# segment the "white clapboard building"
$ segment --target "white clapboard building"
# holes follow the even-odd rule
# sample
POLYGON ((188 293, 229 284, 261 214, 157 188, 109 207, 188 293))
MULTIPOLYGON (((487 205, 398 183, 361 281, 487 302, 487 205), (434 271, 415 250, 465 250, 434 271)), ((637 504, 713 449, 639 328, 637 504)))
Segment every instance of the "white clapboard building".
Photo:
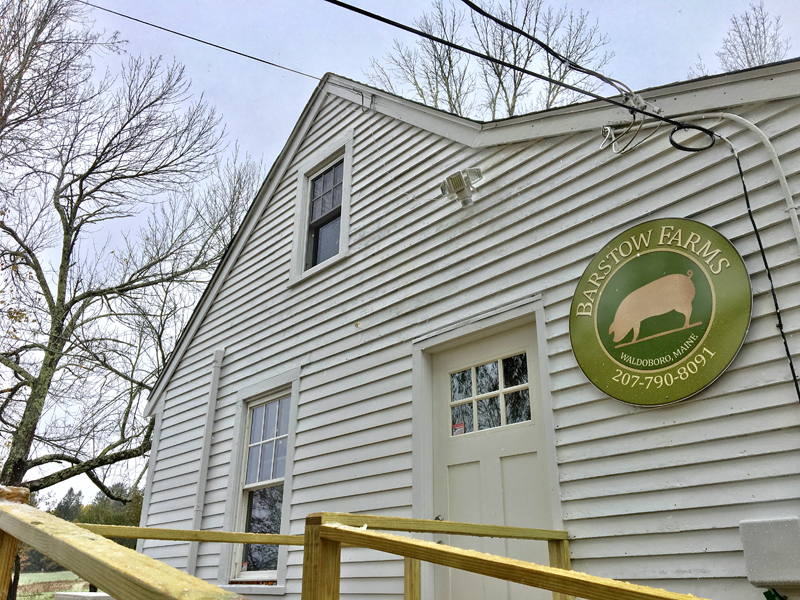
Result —
MULTIPOLYGON (((615 152, 600 130, 608 124, 621 134, 631 117, 628 111, 597 101, 486 123, 460 118, 338 76, 326 74, 312 96, 203 296, 151 396, 147 410, 156 420, 142 526, 241 531, 252 528, 302 534, 307 513, 327 511, 435 518, 567 530, 575 570, 722 600, 758 600, 762 593, 748 582, 739 525, 742 520, 800 514, 800 407, 778 329, 770 289, 730 148, 722 141, 704 152, 682 152, 669 145, 670 126, 647 122, 627 152, 615 152), (744 345, 726 373, 699 394, 683 402, 654 409, 631 406, 600 393, 579 368, 570 343, 569 312, 578 281, 590 261, 614 236, 643 221, 667 217, 695 219, 729 238, 744 259, 753 287, 753 315, 744 345), (449 176, 475 177, 481 179, 459 199, 440 187, 449 176)), ((648 89, 641 95, 670 116, 715 129, 738 148, 792 351, 800 353, 800 233, 793 199, 800 185, 800 61, 648 89)), ((267 549, 204 543, 145 541, 139 548, 152 557, 255 598, 272 594, 300 598, 302 548, 267 549)), ((345 548, 340 589, 348 599, 400 598, 404 563, 387 554, 345 548)), ((436 598, 530 598, 514 586, 489 593, 477 576, 460 573, 436 598)), ((473 547, 547 564, 546 544, 487 541, 473 547)), ((430 600, 438 574, 425 571, 422 594, 430 600)))

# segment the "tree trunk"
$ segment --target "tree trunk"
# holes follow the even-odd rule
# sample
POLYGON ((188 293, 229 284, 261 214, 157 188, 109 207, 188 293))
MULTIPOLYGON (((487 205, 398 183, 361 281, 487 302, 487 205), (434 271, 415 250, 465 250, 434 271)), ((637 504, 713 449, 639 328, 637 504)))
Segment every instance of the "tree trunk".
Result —
POLYGON ((56 361, 50 354, 45 360, 38 376, 33 386, 17 430, 13 435, 7 459, 0 474, 0 485, 11 486, 20 486, 28 469, 27 464, 37 425, 43 412, 44 404, 55 370, 56 361))

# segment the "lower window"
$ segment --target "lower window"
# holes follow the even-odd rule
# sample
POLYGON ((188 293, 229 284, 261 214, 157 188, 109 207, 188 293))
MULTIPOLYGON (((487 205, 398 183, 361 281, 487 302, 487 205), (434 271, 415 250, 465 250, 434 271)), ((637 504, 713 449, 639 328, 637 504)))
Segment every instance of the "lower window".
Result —
MULTIPOLYGON (((284 485, 274 486, 249 492, 247 513, 248 517, 247 532, 276 534, 280 533, 284 485)), ((242 566, 242 571, 273 571, 277 569, 278 551, 278 546, 245 544, 242 566)))
MULTIPOLYGON (((289 395, 250 407, 248 418, 248 444, 243 497, 245 528, 246 532, 275 534, 280 533, 282 517, 290 400, 289 395)), ((245 544, 242 549, 238 580, 248 580, 271 581, 276 577, 279 546, 273 545, 245 544)))

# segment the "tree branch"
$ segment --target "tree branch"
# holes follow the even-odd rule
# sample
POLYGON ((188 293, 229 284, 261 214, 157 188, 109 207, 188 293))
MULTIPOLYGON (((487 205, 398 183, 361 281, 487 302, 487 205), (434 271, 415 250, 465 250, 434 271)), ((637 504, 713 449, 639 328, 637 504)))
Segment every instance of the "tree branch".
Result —
MULTIPOLYGON (((87 474, 97 468, 136 458, 144 455, 150 450, 152 443, 151 439, 154 423, 151 419, 144 433, 142 441, 139 446, 114 453, 106 454, 80 462, 75 458, 60 458, 56 461, 73 462, 73 466, 32 481, 23 482, 22 485, 34 492, 51 486, 75 476, 86 473, 87 474)), ((34 466, 40 466, 47 463, 38 463, 34 466)), ((29 463, 35 463, 35 459, 29 463)))

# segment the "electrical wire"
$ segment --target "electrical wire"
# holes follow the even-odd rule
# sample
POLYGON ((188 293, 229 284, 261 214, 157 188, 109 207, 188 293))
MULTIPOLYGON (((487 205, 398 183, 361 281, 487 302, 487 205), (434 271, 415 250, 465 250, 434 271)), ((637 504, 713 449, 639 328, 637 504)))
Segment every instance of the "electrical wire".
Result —
POLYGON ((505 29, 512 31, 532 41, 538 45, 549 54, 573 70, 595 77, 613 87, 623 95, 635 95, 635 93, 629 86, 618 80, 606 76, 578 64, 557 52, 544 42, 520 28, 497 17, 470 0, 462 0, 469 8, 488 19, 493 21, 505 29))
MULTIPOLYGON (((798 400, 800 402, 800 383, 784 328, 783 320, 771 271, 758 227, 756 223, 750 200, 738 151, 732 142, 725 136, 714 132, 715 136, 728 144, 735 160, 743 191, 747 212, 757 243, 768 281, 777 321, 777 327, 780 333, 798 400)), ((791 194, 785 181, 785 176, 780 166, 774 149, 765 134, 751 123, 738 116, 725 113, 698 114, 688 118, 709 118, 714 117, 727 118, 746 126, 760 137, 768 151, 772 156, 773 162, 778 172, 781 184, 787 194, 787 204, 793 205, 790 199, 791 194)), ((657 133, 657 129, 627 151, 629 143, 621 150, 617 150, 616 145, 633 127, 633 120, 621 135, 616 136, 612 127, 608 126, 603 128, 604 141, 600 144, 602 149, 611 145, 614 153, 623 154, 636 148, 657 133)), ((689 152, 697 149, 688 148, 689 152)))
POLYGON ((85 0, 75 0, 77 2, 108 13, 178 36, 234 54, 249 59, 280 69, 284 70, 319 81, 319 77, 294 69, 248 54, 186 34, 146 21, 92 3, 85 0))
POLYGON ((652 132, 642 139, 634 144, 635 141, 644 126, 644 119, 638 120, 638 126, 630 139, 622 148, 618 148, 617 144, 621 142, 633 128, 637 121, 635 114, 634 114, 627 128, 620 134, 615 133, 614 127, 609 125, 601 127, 601 133, 603 139, 600 145, 600 149, 604 149, 610 146, 613 152, 620 155, 629 153, 642 145, 659 132, 664 121, 658 121, 656 127, 652 132))
MULTIPOLYGON (((644 109, 633 105, 618 101, 529 70, 439 37, 380 15, 338 0, 323 0, 326 2, 402 30, 416 35, 476 57, 519 72, 592 98, 646 116, 668 123, 681 130, 692 130, 700 132, 709 137, 710 142, 697 150, 704 150, 713 146, 716 140, 716 134, 712 131, 698 125, 681 122, 644 109)), ((672 143, 678 150, 686 147, 672 143)))
POLYGON ((798 400, 800 403, 800 383, 798 380, 793 360, 784 329, 783 322, 776 292, 771 272, 759 230, 755 221, 744 177, 743 170, 738 153, 734 145, 725 137, 717 134, 722 140, 728 143, 735 159, 743 190, 744 197, 748 214, 757 242, 762 260, 769 283, 770 290, 777 318, 777 325, 785 350, 798 400))

